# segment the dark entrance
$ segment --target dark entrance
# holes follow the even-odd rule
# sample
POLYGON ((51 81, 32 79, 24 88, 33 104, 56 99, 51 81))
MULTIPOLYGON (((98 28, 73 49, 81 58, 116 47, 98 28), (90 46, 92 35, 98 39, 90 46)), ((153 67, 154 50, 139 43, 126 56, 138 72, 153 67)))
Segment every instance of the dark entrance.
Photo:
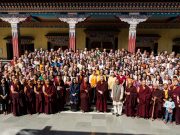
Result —
MULTIPOLYGON (((20 40, 19 50, 19 54, 21 55, 25 53, 25 51, 32 52, 34 51, 34 44, 32 43, 34 39, 31 37, 24 37, 22 36, 20 40)), ((10 36, 8 37, 7 37, 4 39, 8 42, 6 44, 7 52, 7 58, 8 60, 13 59, 13 52, 12 37, 10 36)))
POLYGON ((158 39, 161 37, 157 34, 139 34, 137 35, 136 44, 136 52, 139 48, 141 51, 141 52, 148 51, 146 52, 151 53, 153 51, 155 55, 158 53, 158 39))
POLYGON ((119 31, 117 30, 100 30, 86 29, 85 32, 87 37, 86 38, 86 47, 88 50, 98 48, 101 50, 106 49, 108 51, 112 49, 115 50, 118 48, 118 35, 119 31))
POLYGON ((180 38, 175 38, 173 41, 172 51, 176 53, 174 54, 180 54, 180 38))
POLYGON ((64 50, 68 49, 69 41, 69 34, 67 33, 48 33, 46 36, 48 40, 48 50, 50 51, 51 49, 58 50, 60 47, 63 51, 64 50))

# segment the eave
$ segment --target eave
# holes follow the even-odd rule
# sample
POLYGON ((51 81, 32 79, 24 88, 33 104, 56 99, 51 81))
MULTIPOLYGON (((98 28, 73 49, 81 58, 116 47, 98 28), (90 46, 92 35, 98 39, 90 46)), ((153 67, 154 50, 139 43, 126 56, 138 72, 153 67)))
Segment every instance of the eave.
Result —
POLYGON ((15 2, 17 3, 11 2, 1 2, 0 5, 0 12, 18 12, 22 13, 27 12, 180 12, 180 2, 95 2, 97 3, 93 2, 15 2))

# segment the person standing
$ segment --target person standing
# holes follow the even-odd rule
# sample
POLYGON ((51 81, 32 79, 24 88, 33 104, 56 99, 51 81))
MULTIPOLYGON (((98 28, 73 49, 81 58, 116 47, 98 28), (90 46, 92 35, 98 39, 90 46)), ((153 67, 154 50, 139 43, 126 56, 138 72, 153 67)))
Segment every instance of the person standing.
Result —
POLYGON ((119 116, 122 115, 123 100, 124 92, 124 87, 119 83, 119 79, 116 78, 115 83, 113 86, 112 91, 112 97, 113 103, 114 111, 113 115, 119 116))
POLYGON ((0 92, 0 109, 1 113, 7 114, 8 109, 8 105, 9 91, 9 87, 7 83, 4 78, 2 80, 1 78, 0 92))
MULTIPOLYGON (((115 83, 116 78, 114 72, 111 72, 109 77, 108 80, 108 99, 110 100, 111 95, 113 86, 115 83)), ((112 101, 112 100, 111 99, 111 101, 112 101)))
POLYGON ((104 80, 104 76, 102 76, 101 75, 100 80, 97 84, 96 89, 96 99, 97 97, 96 104, 96 110, 99 112, 107 112, 107 97, 108 85, 106 81, 104 80))
POLYGON ((165 124, 169 121, 171 123, 172 123, 173 111, 175 107, 175 103, 173 102, 171 97, 170 96, 168 101, 167 99, 164 104, 164 106, 166 109, 164 122, 165 124))
POLYGON ((77 111, 78 110, 79 100, 80 85, 79 82, 78 77, 72 79, 72 83, 70 87, 70 99, 71 111, 77 111))
POLYGON ((135 117, 136 113, 137 101, 137 97, 138 95, 137 90, 135 86, 133 86, 133 80, 130 80, 127 85, 127 87, 125 93, 126 96, 125 101, 125 110, 126 116, 135 117))
POLYGON ((175 103, 175 119, 176 125, 180 125, 180 86, 178 86, 179 82, 176 78, 173 82, 173 85, 172 89, 173 87, 172 94, 172 98, 175 103))
POLYGON ((36 113, 35 112, 35 96, 33 82, 32 80, 28 80, 28 84, 24 87, 24 91, 26 99, 27 107, 27 113, 30 114, 36 113))
POLYGON ((146 81, 144 80, 143 80, 141 85, 139 86, 137 92, 138 90, 138 108, 137 112, 139 117, 145 118, 149 118, 150 101, 151 99, 151 92, 150 88, 146 85, 146 81))
POLYGON ((12 103, 12 111, 14 116, 20 116, 21 115, 20 108, 20 86, 18 80, 19 79, 14 79, 14 80, 11 85, 11 89, 12 103))
POLYGON ((64 109, 65 101, 65 93, 66 95, 65 91, 65 87, 64 82, 61 76, 57 76, 55 79, 55 80, 54 84, 56 88, 57 98, 57 104, 56 102, 57 111, 62 111, 64 109))
POLYGON ((157 118, 161 118, 162 116, 163 99, 164 95, 163 91, 159 89, 159 88, 158 84, 154 84, 153 87, 152 94, 152 98, 150 108, 150 115, 153 120, 157 118))
POLYGON ((88 84, 88 80, 87 77, 84 77, 82 84, 81 82, 80 91, 80 103, 81 101, 80 107, 83 112, 87 112, 90 111, 90 93, 91 87, 89 83, 88 84))
POLYGON ((89 78, 89 82, 91 86, 91 101, 94 105, 96 101, 96 91, 97 79, 96 70, 93 70, 93 72, 90 76, 89 78))
POLYGON ((39 113, 43 113, 44 112, 43 109, 44 111, 43 104, 43 100, 44 102, 43 97, 43 93, 42 89, 41 80, 39 79, 38 78, 37 83, 34 87, 34 91, 36 99, 36 112, 39 113))
POLYGON ((56 94, 54 93, 56 93, 55 88, 55 86, 51 83, 49 79, 46 79, 45 84, 43 87, 43 91, 45 100, 45 105, 44 112, 47 114, 53 114, 55 111, 55 98, 56 94))

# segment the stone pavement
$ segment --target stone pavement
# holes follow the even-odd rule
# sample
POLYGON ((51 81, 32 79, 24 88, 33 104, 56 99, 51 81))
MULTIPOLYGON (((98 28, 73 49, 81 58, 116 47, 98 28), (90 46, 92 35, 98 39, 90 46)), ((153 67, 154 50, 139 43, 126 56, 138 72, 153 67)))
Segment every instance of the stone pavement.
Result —
POLYGON ((19 117, 15 117, 11 114, 7 115, 0 115, 0 135, 134 135, 132 134, 141 135, 149 135, 153 134, 160 135, 180 135, 180 126, 173 125, 169 124, 165 124, 161 121, 157 120, 154 121, 136 118, 129 118, 124 115, 120 117, 112 116, 111 113, 105 113, 107 114, 93 112, 87 113, 64 111, 66 112, 63 112, 51 115, 40 114, 40 115, 36 114, 32 115, 27 115, 19 117))

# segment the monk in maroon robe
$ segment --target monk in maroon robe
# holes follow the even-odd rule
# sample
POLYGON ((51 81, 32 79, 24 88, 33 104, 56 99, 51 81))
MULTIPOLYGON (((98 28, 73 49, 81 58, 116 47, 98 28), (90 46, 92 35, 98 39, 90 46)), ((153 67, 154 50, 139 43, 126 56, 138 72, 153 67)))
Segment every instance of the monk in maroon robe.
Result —
POLYGON ((26 99, 27 111, 28 114, 32 114, 35 113, 35 96, 33 82, 32 80, 28 80, 28 84, 24 87, 24 91, 26 99))
POLYGON ((153 88, 151 101, 150 106, 150 112, 149 117, 150 115, 153 120, 157 118, 161 118, 162 116, 163 103, 164 93, 161 89, 160 91, 157 84, 154 84, 153 88))
POLYGON ((126 89, 125 93, 126 97, 125 104, 125 112, 127 116, 134 117, 136 113, 136 109, 135 111, 137 104, 137 97, 138 93, 137 95, 137 90, 135 86, 133 86, 133 82, 132 80, 127 83, 129 83, 127 88, 126 89))
POLYGON ((12 105, 12 111, 14 116, 20 116, 21 112, 20 114, 20 87, 19 83, 17 79, 15 79, 11 85, 11 91, 12 105))
POLYGON ((141 84, 139 88, 138 86, 138 106, 137 115, 140 117, 145 118, 149 118, 150 100, 151 102, 151 92, 150 88, 146 85, 146 81, 144 79, 142 82, 142 86, 141 84))
POLYGON ((85 76, 81 84, 80 89, 80 107, 83 112, 87 112, 90 111, 90 94, 89 96, 91 88, 91 87, 89 83, 88 82, 88 78, 86 77, 85 76))
POLYGON ((56 93, 55 86, 49 81, 51 80, 46 80, 45 83, 44 87, 43 85, 43 90, 45 101, 45 108, 44 112, 47 114, 51 114, 55 112, 55 98, 56 94, 54 93, 56 93))
POLYGON ((101 75, 100 80, 97 84, 96 89, 96 97, 97 99, 96 104, 96 108, 98 112, 107 112, 107 97, 108 85, 106 81, 104 80, 104 76, 102 76, 101 75))
POLYGON ((175 121, 178 126, 180 123, 180 86, 178 86, 178 82, 179 83, 177 79, 175 79, 173 83, 174 84, 172 92, 172 96, 173 100, 175 103, 175 121))
POLYGON ((55 84, 57 96, 56 109, 58 111, 62 111, 64 109, 65 101, 65 87, 64 82, 60 76, 57 76, 55 79, 54 86, 55 84))
POLYGON ((41 80, 38 80, 36 86, 35 84, 34 89, 36 100, 36 112, 39 113, 43 113, 43 100, 44 102, 43 97, 43 93, 42 89, 41 80))

